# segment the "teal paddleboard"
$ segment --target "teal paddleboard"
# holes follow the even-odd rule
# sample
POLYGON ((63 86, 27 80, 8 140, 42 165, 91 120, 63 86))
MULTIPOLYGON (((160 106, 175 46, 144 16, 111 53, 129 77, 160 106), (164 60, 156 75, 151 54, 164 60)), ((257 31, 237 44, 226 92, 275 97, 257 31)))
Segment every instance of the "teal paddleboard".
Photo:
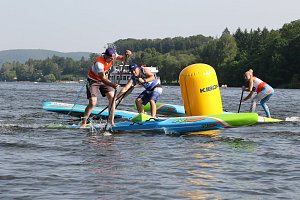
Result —
MULTIPOLYGON (((55 102, 44 102, 42 105, 43 109, 47 111, 55 112, 63 114, 68 114, 72 116, 79 117, 83 117, 84 111, 86 107, 86 105, 75 104, 77 105, 67 103, 55 102)), ((133 112, 122 110, 115 109, 115 118, 124 118, 129 119, 137 115, 138 114, 137 112, 133 112)), ((98 116, 101 117, 107 117, 109 113, 109 110, 107 109, 103 111, 104 107, 94 107, 92 111, 91 116, 96 116, 100 113, 98 112, 104 111, 98 116)))

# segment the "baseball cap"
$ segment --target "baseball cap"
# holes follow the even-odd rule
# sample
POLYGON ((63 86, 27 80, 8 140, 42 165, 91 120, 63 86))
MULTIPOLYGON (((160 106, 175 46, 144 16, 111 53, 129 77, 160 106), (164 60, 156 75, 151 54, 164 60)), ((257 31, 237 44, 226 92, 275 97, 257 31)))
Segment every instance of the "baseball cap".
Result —
POLYGON ((137 64, 133 63, 134 64, 129 65, 129 70, 132 71, 138 67, 137 64))
POLYGON ((111 57, 115 56, 116 51, 115 50, 114 48, 108 48, 106 49, 104 54, 111 57))

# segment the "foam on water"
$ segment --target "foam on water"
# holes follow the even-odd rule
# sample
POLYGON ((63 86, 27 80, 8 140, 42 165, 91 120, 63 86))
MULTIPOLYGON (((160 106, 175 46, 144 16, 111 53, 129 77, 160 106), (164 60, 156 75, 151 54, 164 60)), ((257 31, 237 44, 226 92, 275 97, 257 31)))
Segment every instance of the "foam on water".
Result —
POLYGON ((293 117, 288 117, 284 120, 286 121, 295 122, 300 122, 300 117, 296 116, 291 116, 293 117))

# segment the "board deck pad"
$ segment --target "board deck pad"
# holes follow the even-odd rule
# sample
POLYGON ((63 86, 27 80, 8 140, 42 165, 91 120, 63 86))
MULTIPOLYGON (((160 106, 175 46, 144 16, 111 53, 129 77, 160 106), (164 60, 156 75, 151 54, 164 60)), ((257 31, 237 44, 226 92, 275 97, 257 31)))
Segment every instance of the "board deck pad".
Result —
POLYGON ((131 121, 136 122, 142 122, 152 119, 150 118, 154 118, 150 115, 149 115, 142 113, 140 113, 138 114, 131 119, 131 121))

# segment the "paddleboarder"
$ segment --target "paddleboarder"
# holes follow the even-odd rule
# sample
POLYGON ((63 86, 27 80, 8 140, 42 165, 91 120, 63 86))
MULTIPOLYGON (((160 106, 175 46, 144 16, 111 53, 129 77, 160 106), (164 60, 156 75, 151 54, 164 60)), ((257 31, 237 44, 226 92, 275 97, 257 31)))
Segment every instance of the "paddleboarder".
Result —
POLYGON ((242 89, 250 92, 242 101, 243 102, 249 99, 255 94, 255 95, 252 99, 251 107, 250 108, 250 112, 255 112, 257 102, 259 101, 266 114, 267 117, 271 117, 271 115, 268 107, 266 103, 274 93, 274 89, 269 85, 265 82, 258 78, 253 75, 253 70, 251 69, 244 73, 244 76, 246 80, 248 83, 248 87, 247 89, 244 85, 242 89))
POLYGON ((133 64, 129 65, 129 71, 130 71, 132 75, 125 86, 123 87, 117 96, 117 99, 123 95, 126 91, 127 94, 131 93, 134 87, 144 87, 145 90, 136 98, 135 102, 139 113, 144 113, 144 110, 143 105, 145 105, 149 102, 150 102, 151 112, 151 116, 156 119, 156 103, 158 99, 159 99, 162 92, 162 89, 161 84, 159 79, 156 79, 154 75, 147 67, 139 66, 136 64, 133 64), (128 92, 127 93, 128 90, 132 90, 128 92))
POLYGON ((91 67, 88 72, 86 91, 87 95, 87 99, 89 99, 89 102, 85 109, 84 116, 82 120, 80 128, 84 128, 91 113, 93 108, 97 103, 97 98, 99 91, 104 98, 106 96, 108 100, 110 109, 109 123, 113 126, 114 122, 115 100, 113 103, 114 91, 119 88, 119 85, 110 81, 108 78, 109 71, 112 66, 114 61, 118 60, 119 61, 125 61, 126 57, 130 57, 133 53, 127 49, 124 55, 118 55, 115 49, 110 47, 106 49, 104 53, 103 53, 98 57, 96 59, 91 67))

